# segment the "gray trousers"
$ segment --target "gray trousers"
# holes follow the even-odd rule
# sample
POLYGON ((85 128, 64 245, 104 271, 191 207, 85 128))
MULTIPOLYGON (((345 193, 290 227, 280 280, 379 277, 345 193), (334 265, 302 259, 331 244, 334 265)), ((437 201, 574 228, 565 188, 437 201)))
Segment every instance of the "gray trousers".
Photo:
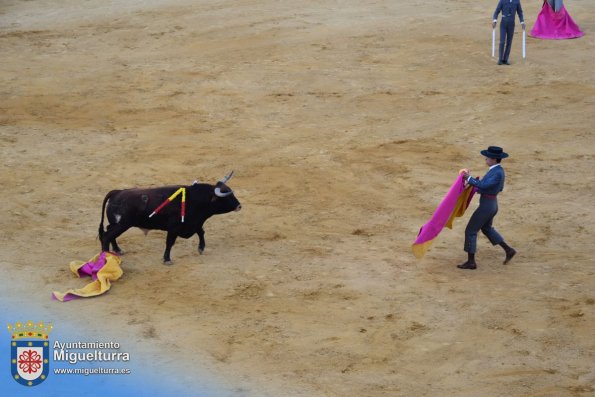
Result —
POLYGON ((514 13, 512 17, 504 17, 501 19, 500 28, 499 56, 499 61, 508 62, 512 44, 513 36, 514 36, 515 24, 514 13))
POLYGON ((554 10, 555 12, 559 12, 563 4, 563 0, 547 0, 547 1, 554 10))
POLYGON ((481 197, 479 206, 472 215, 467 225, 465 232, 465 238, 464 249, 466 252, 474 254, 476 252, 477 242, 477 235, 480 229, 493 245, 497 245, 504 241, 501 235, 492 226, 493 219, 498 211, 498 204, 497 199, 490 199, 481 197))

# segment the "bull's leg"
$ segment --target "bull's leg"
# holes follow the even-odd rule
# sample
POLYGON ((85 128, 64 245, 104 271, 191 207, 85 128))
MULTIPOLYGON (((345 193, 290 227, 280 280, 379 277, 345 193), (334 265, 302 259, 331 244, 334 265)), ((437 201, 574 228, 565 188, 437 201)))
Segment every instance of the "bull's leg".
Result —
POLYGON ((113 224, 108 225, 107 230, 104 234, 101 242, 102 244, 102 251, 109 251, 110 242, 115 247, 117 247, 117 243, 115 243, 117 237, 124 233, 124 232, 130 228, 130 226, 123 223, 119 223, 113 224))
MULTIPOLYGON (((118 245, 115 236, 110 242, 112 246, 113 250, 112 251, 119 255, 121 255, 124 253, 118 245)), ((107 227, 107 229, 108 231, 113 228, 114 225, 113 224, 109 224, 107 227)))
POLYGON ((111 241, 111 244, 113 249, 112 251, 119 255, 123 255, 124 253, 120 247, 119 247, 115 238, 111 241))
POLYGON ((170 257, 171 248, 173 247, 177 238, 177 234, 171 232, 167 232, 166 242, 166 246, 163 258, 163 261, 165 265, 169 265, 173 264, 170 257))
POLYGON ((197 232, 199 238, 199 242, 198 249, 199 254, 202 254, 204 251, 206 244, 204 236, 204 229, 201 227, 200 227, 197 232))

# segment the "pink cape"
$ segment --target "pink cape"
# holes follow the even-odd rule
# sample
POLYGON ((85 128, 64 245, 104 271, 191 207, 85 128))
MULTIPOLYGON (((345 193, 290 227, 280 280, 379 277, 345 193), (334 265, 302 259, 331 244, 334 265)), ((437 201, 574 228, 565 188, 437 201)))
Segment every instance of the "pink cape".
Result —
POLYGON ((564 5, 563 5, 557 14, 546 0, 544 4, 530 33, 532 37, 543 39, 567 39, 582 37, 584 34, 568 13, 564 5))
POLYGON ((452 223, 455 217, 459 217, 463 215, 469 204, 477 188, 468 185, 465 189, 464 178, 459 174, 446 195, 433 214, 430 220, 421 228, 415 241, 412 246, 412 250, 415 256, 419 259, 423 257, 433 241, 445 226, 452 229, 452 223))

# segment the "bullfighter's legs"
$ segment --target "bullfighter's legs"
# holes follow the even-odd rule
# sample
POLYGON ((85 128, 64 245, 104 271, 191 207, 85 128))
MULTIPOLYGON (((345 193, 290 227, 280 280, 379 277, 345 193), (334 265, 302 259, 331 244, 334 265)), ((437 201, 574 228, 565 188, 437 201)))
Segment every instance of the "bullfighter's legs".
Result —
POLYGON ((177 234, 171 232, 167 232, 166 243, 166 247, 165 249, 163 258, 164 264, 169 265, 173 264, 170 257, 171 248, 173 247, 177 238, 177 234))
POLYGON ((503 62, 508 65, 509 56, 511 51, 511 47, 513 39, 515 26, 514 21, 508 23, 506 27, 506 48, 504 54, 503 62))
POLYGON ((502 241, 499 245, 504 249, 505 253, 505 260, 502 262, 505 266, 516 254, 517 253, 515 249, 509 246, 506 242, 502 241))
POLYGON ((458 268, 463 269, 468 269, 473 270, 477 268, 477 265, 475 261, 475 253, 468 252, 468 258, 466 262, 457 266, 458 268))
POLYGON ((505 259, 502 264, 507 264, 516 254, 516 250, 508 245, 503 238, 492 225, 493 218, 483 226, 481 230, 493 245, 500 245, 505 252, 505 259))
POLYGON ((468 254, 468 259, 465 263, 456 266, 459 268, 464 269, 476 269, 477 265, 475 258, 477 239, 477 235, 480 230, 487 234, 491 229, 492 221, 498 210, 496 201, 488 201, 482 198, 480 201, 480 205, 474 212, 469 221, 465 231, 465 240, 464 249, 468 254))
POLYGON ((502 64, 504 60, 505 47, 506 37, 506 32, 507 32, 506 28, 506 24, 502 21, 501 20, 500 27, 500 32, 499 51, 499 55, 498 64, 502 64))

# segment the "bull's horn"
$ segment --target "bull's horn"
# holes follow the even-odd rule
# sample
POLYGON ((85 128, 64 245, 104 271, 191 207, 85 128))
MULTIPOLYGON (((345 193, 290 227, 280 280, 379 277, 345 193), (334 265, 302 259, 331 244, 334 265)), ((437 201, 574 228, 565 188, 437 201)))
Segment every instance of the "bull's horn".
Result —
POLYGON ((214 193, 217 196, 223 198, 228 196, 232 194, 233 193, 232 191, 226 192, 221 192, 220 188, 215 188, 214 193))
POLYGON ((231 179, 234 173, 233 169, 231 172, 218 182, 224 183, 224 184, 229 180, 231 179))

